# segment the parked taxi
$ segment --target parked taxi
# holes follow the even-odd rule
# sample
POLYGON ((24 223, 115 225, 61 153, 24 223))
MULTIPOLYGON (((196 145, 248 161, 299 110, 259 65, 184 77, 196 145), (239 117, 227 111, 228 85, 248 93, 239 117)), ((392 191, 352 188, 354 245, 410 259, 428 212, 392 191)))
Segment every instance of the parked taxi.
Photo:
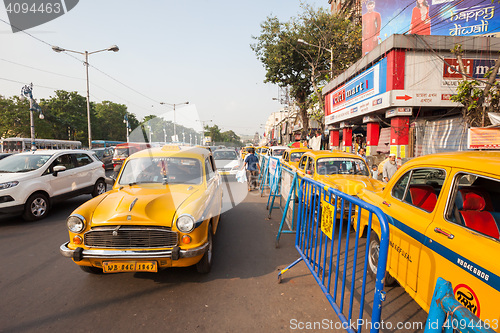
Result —
POLYGON ((240 152, 241 160, 244 161, 246 156, 249 152, 251 148, 255 149, 256 148, 251 145, 250 146, 246 146, 243 148, 242 148, 240 152))
POLYGON ((299 161, 303 154, 309 151, 312 151, 308 148, 306 147, 302 147, 300 148, 287 148, 283 153, 281 162, 284 166, 293 171, 296 171, 299 161))
POLYGON ((256 154, 266 155, 269 148, 270 147, 264 146, 260 146, 256 148, 255 151, 256 154))
POLYGON ((111 190, 85 203, 72 212, 67 221, 70 241, 61 245, 60 250, 63 256, 70 258, 85 272, 92 273, 136 272, 140 271, 155 272, 166 267, 181 267, 195 265, 199 272, 206 273, 210 271, 212 260, 212 248, 213 236, 216 232, 221 212, 222 198, 221 178, 217 172, 214 159, 208 149, 171 146, 160 148, 147 149, 131 155, 125 162, 111 190))
POLYGON ((309 150, 303 154, 298 163, 297 168, 297 174, 300 180, 303 177, 309 177, 331 187, 339 190, 350 195, 355 195, 363 188, 368 188, 371 190, 383 188, 383 183, 370 177, 370 170, 365 160, 361 157, 357 155, 340 151, 313 150, 309 150))
MULTIPOLYGON (((498 301, 500 297, 500 266, 497 261, 500 254, 500 152, 460 152, 428 155, 416 158, 402 165, 383 190, 373 191, 363 190, 358 195, 365 201, 381 208, 388 218, 389 224, 389 249, 387 266, 386 285, 396 279, 424 310, 429 310, 437 278, 441 277, 452 283, 456 299, 494 329, 498 331, 500 316, 498 301)), ((372 274, 376 274, 380 234, 380 227, 374 214, 375 219, 369 245, 369 268, 372 274)), ((363 229, 367 222, 367 216, 362 213, 363 229)))

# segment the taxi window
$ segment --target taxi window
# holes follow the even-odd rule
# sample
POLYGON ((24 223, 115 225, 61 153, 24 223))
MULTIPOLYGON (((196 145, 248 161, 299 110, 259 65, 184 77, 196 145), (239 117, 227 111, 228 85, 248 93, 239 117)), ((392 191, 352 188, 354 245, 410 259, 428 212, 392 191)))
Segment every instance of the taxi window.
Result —
POLYGON ((432 212, 436 205, 443 184, 447 173, 443 169, 429 168, 423 168, 421 169, 414 169, 406 173, 397 181, 392 190, 392 196, 409 204, 427 212, 432 212))
POLYGON ((445 217, 449 221, 475 231, 481 234, 498 240, 500 236, 500 182, 499 180, 466 173, 458 173, 455 178, 450 195, 445 217))
POLYGON ((290 160, 293 162, 298 162, 300 158, 305 152, 295 152, 290 155, 290 160))
POLYGON ((314 162, 315 161, 311 158, 308 160, 307 169, 308 174, 313 175, 314 175, 315 171, 314 162))
POLYGON ((298 165, 298 168, 302 170, 306 169, 305 168, 305 167, 307 160, 307 156, 303 156, 298 165))

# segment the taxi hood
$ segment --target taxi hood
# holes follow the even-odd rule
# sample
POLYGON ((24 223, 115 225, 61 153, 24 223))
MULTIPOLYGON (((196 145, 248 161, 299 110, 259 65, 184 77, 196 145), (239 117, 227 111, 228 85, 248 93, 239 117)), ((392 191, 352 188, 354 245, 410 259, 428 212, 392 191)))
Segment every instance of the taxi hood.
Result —
POLYGON ((110 191, 107 195, 98 205, 94 211, 91 222, 92 226, 119 225, 151 225, 172 226, 174 215, 178 208, 190 197, 200 190, 195 187, 184 185, 171 185, 166 187, 126 186, 119 190, 117 189, 110 191))
POLYGON ((361 192, 362 189, 365 189, 373 191, 378 191, 383 189, 383 183, 368 176, 354 175, 349 175, 335 174, 333 175, 327 175, 321 176, 322 180, 329 185, 341 191, 350 195, 355 195, 361 192))

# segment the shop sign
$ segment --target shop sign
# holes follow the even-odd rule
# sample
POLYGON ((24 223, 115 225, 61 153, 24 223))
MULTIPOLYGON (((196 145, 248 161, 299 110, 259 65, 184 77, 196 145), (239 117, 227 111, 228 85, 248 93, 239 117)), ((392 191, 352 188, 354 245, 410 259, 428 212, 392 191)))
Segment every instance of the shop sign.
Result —
POLYGON ((468 131, 468 149, 500 149, 500 128, 470 128, 468 131))
POLYGON ((391 109, 386 111, 385 116, 387 118, 389 118, 397 116, 411 116, 412 114, 412 108, 410 107, 406 107, 408 108, 397 108, 391 109))

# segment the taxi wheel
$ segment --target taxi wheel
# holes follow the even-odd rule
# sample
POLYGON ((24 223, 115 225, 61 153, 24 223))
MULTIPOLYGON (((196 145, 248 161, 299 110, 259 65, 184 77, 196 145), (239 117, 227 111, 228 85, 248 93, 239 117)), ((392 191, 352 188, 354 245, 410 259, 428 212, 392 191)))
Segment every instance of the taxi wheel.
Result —
MULTIPOLYGON (((377 234, 372 231, 370 237, 369 251, 368 258, 368 272, 374 281, 376 280, 378 260, 379 256, 380 242, 377 234)), ((390 286, 395 284, 396 282, 395 278, 391 276, 387 271, 385 277, 385 286, 390 286)))
POLYGON ((79 266, 81 270, 87 273, 96 274, 103 274, 103 270, 100 268, 99 268, 92 266, 79 266))
POLYGON ((210 224, 208 228, 208 233, 207 237, 208 241, 208 248, 207 250, 200 261, 196 264, 197 271, 200 273, 209 273, 211 269, 212 264, 213 246, 212 231, 211 233, 212 227, 210 224))
POLYGON ((92 197, 95 197, 106 192, 106 184, 104 180, 102 179, 98 179, 95 184, 94 187, 92 194, 92 197))
POLYGON ((39 193, 35 193, 29 197, 25 205, 24 212, 22 216, 26 221, 35 221, 44 218, 47 214, 49 210, 49 201, 46 195, 39 193))

